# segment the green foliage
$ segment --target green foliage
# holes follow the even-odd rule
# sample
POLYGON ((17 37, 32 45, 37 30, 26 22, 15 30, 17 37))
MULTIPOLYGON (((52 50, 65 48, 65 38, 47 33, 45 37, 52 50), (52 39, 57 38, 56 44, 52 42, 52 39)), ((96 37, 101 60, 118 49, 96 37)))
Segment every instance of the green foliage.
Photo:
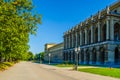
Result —
POLYGON ((30 52, 25 53, 24 60, 30 61, 34 59, 34 57, 33 53, 29 51, 30 52))
POLYGON ((4 63, 0 63, 0 71, 8 69, 8 67, 10 67, 14 65, 14 63, 10 62, 2 62, 4 63))
POLYGON ((107 76, 115 77, 120 78, 120 69, 114 68, 80 68, 79 71, 92 73, 95 74, 97 74, 107 76))
POLYGON ((13 66, 14 63, 10 62, 5 62, 2 64, 9 66, 9 67, 13 66))
POLYGON ((37 54, 35 54, 34 60, 39 61, 41 60, 44 61, 44 56, 45 52, 41 52, 37 54))
POLYGON ((24 56, 28 55, 27 52, 29 48, 28 44, 29 40, 29 35, 31 34, 35 34, 37 30, 37 24, 41 24, 41 15, 35 14, 32 13, 33 6, 32 4, 32 0, 6 0, 8 1, 4 0, 0 0, 0 61, 12 61, 23 60, 27 57, 24 56))

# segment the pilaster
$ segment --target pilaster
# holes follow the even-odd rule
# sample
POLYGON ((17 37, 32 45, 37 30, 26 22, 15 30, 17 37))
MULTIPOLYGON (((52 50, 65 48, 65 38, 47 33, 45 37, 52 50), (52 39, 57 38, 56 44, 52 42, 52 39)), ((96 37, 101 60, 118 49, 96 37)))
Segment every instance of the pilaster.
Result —
POLYGON ((101 33, 100 28, 100 22, 98 22, 98 42, 100 42, 100 31, 101 33))
POLYGON ((78 45, 78 37, 77 30, 75 34, 76 36, 76 43, 75 47, 79 46, 78 45))
POLYGON ((87 44, 87 30, 85 28, 85 44, 87 44))
POLYGON ((114 38, 114 22, 112 17, 110 20, 110 40, 112 40, 113 42, 114 38))
POLYGON ((84 48, 84 64, 86 64, 86 50, 84 48))
POLYGON ((89 64, 92 64, 92 50, 90 50, 90 57, 89 64))
POLYGON ((92 44, 94 39, 93 38, 93 31, 94 33, 93 28, 93 24, 91 27, 91 42, 92 44))
POLYGON ((71 45, 70 38, 70 33, 69 36, 69 49, 70 47, 70 43, 71 45))
POLYGON ((110 29, 108 28, 110 27, 109 20, 110 22, 109 17, 107 17, 106 20, 106 40, 109 40, 109 36, 110 32, 109 34, 110 29))
POLYGON ((82 32, 80 30, 80 47, 82 44, 82 32))
POLYGON ((74 46, 74 34, 72 32, 72 49, 74 46))

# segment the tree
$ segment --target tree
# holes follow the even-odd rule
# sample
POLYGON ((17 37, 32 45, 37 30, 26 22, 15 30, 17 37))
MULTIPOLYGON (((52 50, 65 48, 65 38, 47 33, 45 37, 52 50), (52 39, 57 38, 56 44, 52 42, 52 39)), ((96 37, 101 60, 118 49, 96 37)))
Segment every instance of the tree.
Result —
POLYGON ((35 54, 34 60, 39 61, 41 60, 44 61, 44 56, 45 52, 41 52, 37 54, 35 54))
POLYGON ((14 61, 23 59, 26 57, 24 57, 27 52, 29 48, 28 41, 29 43, 29 35, 32 34, 36 34, 37 28, 37 24, 41 24, 41 15, 39 15, 34 13, 33 15, 32 11, 33 7, 32 0, 1 0, 0 3, 0 36, 1 34, 0 39, 0 60, 9 61, 14 61))
POLYGON ((40 52, 42 62, 44 60, 44 56, 45 52, 40 52))

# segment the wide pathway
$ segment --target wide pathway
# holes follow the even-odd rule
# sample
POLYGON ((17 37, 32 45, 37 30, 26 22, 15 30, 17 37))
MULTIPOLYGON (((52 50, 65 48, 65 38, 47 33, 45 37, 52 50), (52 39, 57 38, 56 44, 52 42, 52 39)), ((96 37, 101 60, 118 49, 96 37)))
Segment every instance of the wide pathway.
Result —
POLYGON ((96 75, 82 72, 75 71, 68 69, 64 69, 53 66, 46 65, 42 64, 38 64, 29 62, 21 62, 17 64, 10 68, 10 69, 3 72, 0 72, 0 80, 120 80, 120 79, 114 78, 103 76, 96 75))

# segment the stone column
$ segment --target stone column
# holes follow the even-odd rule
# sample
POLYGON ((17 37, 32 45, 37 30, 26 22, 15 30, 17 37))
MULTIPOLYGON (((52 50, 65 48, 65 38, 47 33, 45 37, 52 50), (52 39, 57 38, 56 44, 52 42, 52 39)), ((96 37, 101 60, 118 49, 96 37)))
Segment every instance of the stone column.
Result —
POLYGON ((66 49, 66 38, 64 34, 64 49, 66 49))
POLYGON ((86 64, 86 50, 84 48, 84 64, 86 64))
POLYGON ((69 36, 69 49, 70 47, 70 42, 71 44, 70 39, 70 33, 69 36))
POLYGON ((80 47, 82 44, 82 32, 80 30, 80 47))
POLYGON ((87 44, 87 30, 85 28, 85 44, 87 44))
POLYGON ((92 44, 94 39, 93 38, 94 29, 93 31, 93 26, 91 26, 91 42, 92 44))
POLYGON ((115 51, 114 53, 115 46, 109 45, 109 46, 106 52, 107 54, 107 61, 106 62, 110 64, 108 65, 114 64, 115 60, 115 51))
POLYGON ((100 22, 98 22, 98 42, 100 42, 100 33, 101 35, 100 30, 100 22))
POLYGON ((92 64, 92 50, 90 50, 90 57, 89 64, 92 64))
POLYGON ((114 56, 115 56, 114 51, 108 51, 108 62, 111 62, 109 63, 114 64, 115 59, 114 56))
POLYGON ((66 44, 65 42, 66 48, 67 50, 67 34, 65 37, 66 44))
POLYGON ((77 30, 75 34, 76 36, 76 43, 75 47, 79 46, 78 45, 78 37, 77 30))
POLYGON ((65 42, 66 40, 65 44, 67 50, 67 35, 65 37, 65 42))
POLYGON ((109 40, 109 33, 110 29, 109 28, 110 26, 109 21, 109 17, 107 17, 106 20, 106 40, 109 40))
POLYGON ((100 64, 100 52, 101 51, 97 50, 97 56, 96 54, 97 58, 96 64, 100 64))
POLYGON ((67 48, 68 50, 68 34, 66 37, 67 48))
POLYGON ((113 42, 114 38, 114 22, 112 17, 110 20, 110 40, 112 40, 113 42))
POLYGON ((74 34, 72 32, 72 49, 74 46, 74 34))

